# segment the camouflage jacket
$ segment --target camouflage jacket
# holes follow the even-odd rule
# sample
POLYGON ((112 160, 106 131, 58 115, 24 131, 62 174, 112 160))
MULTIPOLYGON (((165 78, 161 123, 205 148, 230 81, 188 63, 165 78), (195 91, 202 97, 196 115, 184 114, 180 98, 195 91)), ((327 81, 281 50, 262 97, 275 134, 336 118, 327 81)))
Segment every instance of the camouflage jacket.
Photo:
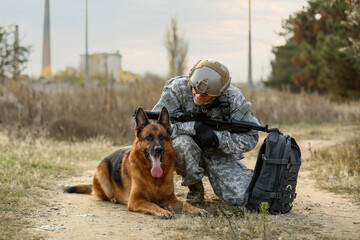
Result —
MULTIPOLYGON (((152 111, 160 111, 164 105, 170 113, 181 112, 188 112, 195 111, 204 113, 210 118, 220 118, 241 120, 255 123, 259 122, 250 110, 251 103, 247 102, 241 91, 232 85, 219 97, 211 104, 202 106, 198 106, 194 103, 189 81, 187 76, 179 76, 171 79, 167 81, 163 89, 161 97, 157 104, 154 107, 152 111)), ((254 148, 256 146, 258 139, 258 132, 253 130, 248 133, 231 133, 227 131, 215 131, 215 133, 219 139, 219 149, 223 151, 226 154, 234 154, 239 155, 238 159, 243 158, 242 153, 247 152, 254 148)), ((179 122, 172 123, 172 139, 182 134, 191 135, 195 135, 194 124, 196 122, 187 122, 183 123, 179 122)))

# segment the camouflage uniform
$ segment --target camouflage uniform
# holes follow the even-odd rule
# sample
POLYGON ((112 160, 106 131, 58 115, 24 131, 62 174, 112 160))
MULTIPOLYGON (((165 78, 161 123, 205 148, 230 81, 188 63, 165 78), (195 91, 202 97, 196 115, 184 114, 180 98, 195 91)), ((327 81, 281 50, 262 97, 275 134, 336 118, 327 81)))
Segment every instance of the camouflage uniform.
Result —
MULTIPOLYGON (((174 146, 176 155, 175 164, 175 169, 177 173, 183 177, 182 186, 188 186, 193 185, 203 178, 204 174, 207 174, 215 194, 229 204, 234 205, 244 205, 244 194, 253 174, 253 170, 249 169, 239 161, 243 158, 243 153, 252 150, 256 145, 258 141, 258 135, 257 131, 251 131, 245 134, 231 133, 227 131, 214 131, 219 140, 219 146, 217 149, 211 148, 206 148, 200 149, 191 136, 196 134, 194 127, 195 122, 174 122, 172 125, 172 142, 174 146)), ((194 103, 189 81, 188 76, 183 76, 169 79, 165 85, 159 102, 154 106, 153 111, 160 111, 164 105, 170 113, 179 112, 188 112, 195 111, 204 113, 210 118, 229 118, 251 122, 259 124, 257 120, 253 115, 250 109, 251 104, 246 101, 240 90, 231 85, 228 88, 221 96, 217 98, 213 104, 198 106, 194 103)))

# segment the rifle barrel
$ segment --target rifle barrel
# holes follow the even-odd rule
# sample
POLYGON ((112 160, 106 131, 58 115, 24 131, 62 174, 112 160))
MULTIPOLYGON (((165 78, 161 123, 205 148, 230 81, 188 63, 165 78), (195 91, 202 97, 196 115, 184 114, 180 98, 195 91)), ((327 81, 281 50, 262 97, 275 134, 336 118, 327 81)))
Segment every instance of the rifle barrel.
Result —
MULTIPOLYGON (((228 121, 220 119, 215 119, 211 118, 211 119, 206 118, 206 119, 202 118, 190 113, 189 114, 179 112, 181 113, 170 113, 170 119, 174 121, 182 122, 193 121, 198 121, 203 122, 215 128, 215 130, 227 130, 231 132, 241 132, 253 130, 261 131, 265 132, 269 132, 273 130, 268 128, 268 125, 263 126, 250 122, 234 120, 228 120, 228 121)), ((145 111, 145 112, 149 119, 157 120, 160 114, 160 112, 145 111)))

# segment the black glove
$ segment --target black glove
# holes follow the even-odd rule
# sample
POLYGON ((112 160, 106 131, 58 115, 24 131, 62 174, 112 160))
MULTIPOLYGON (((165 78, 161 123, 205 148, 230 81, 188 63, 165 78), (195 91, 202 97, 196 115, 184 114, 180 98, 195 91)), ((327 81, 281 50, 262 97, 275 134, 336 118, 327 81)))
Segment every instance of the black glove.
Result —
POLYGON ((201 122, 195 122, 195 124, 194 128, 196 132, 196 134, 193 138, 194 140, 200 148, 209 147, 213 148, 217 148, 219 145, 219 140, 217 136, 211 127, 201 122))

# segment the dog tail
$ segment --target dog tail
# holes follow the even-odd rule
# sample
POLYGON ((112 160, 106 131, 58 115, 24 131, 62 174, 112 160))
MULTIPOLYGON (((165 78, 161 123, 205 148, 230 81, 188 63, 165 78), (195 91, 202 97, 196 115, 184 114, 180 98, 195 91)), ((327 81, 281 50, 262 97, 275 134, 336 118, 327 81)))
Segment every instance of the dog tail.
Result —
POLYGON ((72 193, 87 194, 91 194, 92 192, 92 184, 80 184, 82 185, 68 186, 64 187, 64 192, 72 193))

